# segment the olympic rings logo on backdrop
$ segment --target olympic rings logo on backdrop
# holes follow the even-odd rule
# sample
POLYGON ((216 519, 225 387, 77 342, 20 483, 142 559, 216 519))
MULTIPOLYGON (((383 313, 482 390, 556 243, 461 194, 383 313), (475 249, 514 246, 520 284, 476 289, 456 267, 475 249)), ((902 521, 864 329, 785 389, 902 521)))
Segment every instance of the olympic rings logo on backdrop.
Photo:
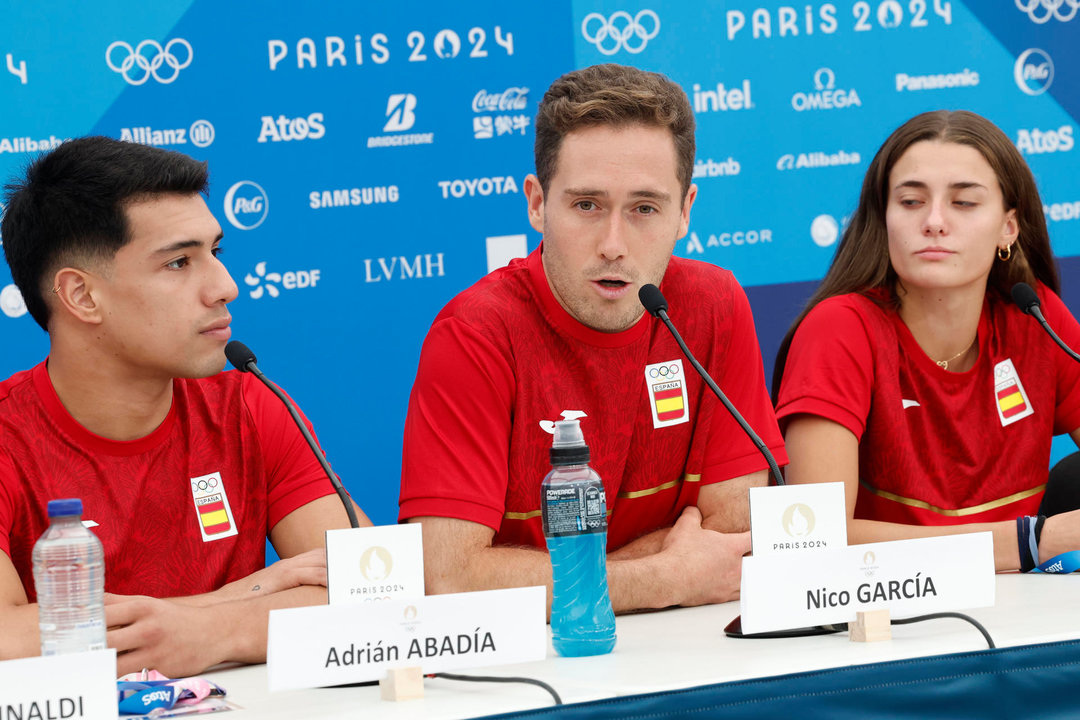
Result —
POLYGON ((676 363, 669 366, 662 366, 658 368, 653 368, 649 370, 649 375, 651 378, 664 377, 673 377, 680 372, 680 367, 676 363))
POLYGON ((593 12, 584 17, 581 28, 584 39, 595 46, 603 55, 613 55, 623 49, 632 54, 641 53, 645 48, 648 41, 656 37, 660 29, 660 21, 658 15, 650 9, 643 9, 633 17, 625 11, 617 11, 607 18, 599 13, 593 12), (642 18, 650 18, 650 22, 642 23, 642 18), (590 32, 590 23, 595 28, 595 32, 590 32), (651 29, 647 29, 645 25, 651 25, 651 29), (599 27, 594 25, 599 21, 599 27))
POLYGON ((1015 0, 1017 8, 1021 11, 1027 13, 1031 21, 1037 24, 1043 24, 1054 18, 1062 22, 1069 22, 1075 17, 1080 6, 1080 0, 1015 0), (1063 8, 1067 8, 1067 12, 1062 12, 1063 8))
POLYGON ((193 59, 193 51, 189 42, 182 38, 174 38, 166 43, 164 47, 155 40, 144 40, 133 49, 131 45, 123 41, 116 41, 109 45, 106 51, 106 60, 110 69, 122 75, 127 83, 134 85, 142 85, 152 76, 158 83, 167 84, 174 82, 181 71, 190 65, 193 59), (172 52, 175 46, 181 46, 187 51, 183 60, 172 52), (113 62, 116 49, 122 49, 127 53, 119 63, 113 62), (143 53, 148 48, 154 51, 153 56, 149 57, 143 53), (171 72, 159 73, 163 65, 169 68, 171 72))

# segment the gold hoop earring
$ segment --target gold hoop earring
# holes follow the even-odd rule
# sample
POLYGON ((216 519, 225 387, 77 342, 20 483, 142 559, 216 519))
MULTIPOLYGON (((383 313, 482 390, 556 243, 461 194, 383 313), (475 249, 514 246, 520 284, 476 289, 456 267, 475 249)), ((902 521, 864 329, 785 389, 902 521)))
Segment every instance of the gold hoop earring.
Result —
POLYGON ((1003 262, 1009 261, 1011 257, 1011 244, 1004 249, 998 247, 997 252, 998 258, 1003 262))
POLYGON ((60 290, 59 286, 54 286, 51 291, 54 294, 58 294, 59 290, 60 290))

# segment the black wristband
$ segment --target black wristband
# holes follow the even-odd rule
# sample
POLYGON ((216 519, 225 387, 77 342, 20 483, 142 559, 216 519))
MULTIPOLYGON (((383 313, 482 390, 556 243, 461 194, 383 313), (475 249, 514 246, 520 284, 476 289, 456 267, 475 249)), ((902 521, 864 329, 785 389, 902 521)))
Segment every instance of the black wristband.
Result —
POLYGON ((1024 573, 1028 573, 1036 567, 1036 563, 1032 557, 1029 542, 1029 536, 1031 527, 1029 516, 1018 516, 1016 520, 1017 524, 1017 532, 1018 550, 1020 562, 1020 571, 1024 573))

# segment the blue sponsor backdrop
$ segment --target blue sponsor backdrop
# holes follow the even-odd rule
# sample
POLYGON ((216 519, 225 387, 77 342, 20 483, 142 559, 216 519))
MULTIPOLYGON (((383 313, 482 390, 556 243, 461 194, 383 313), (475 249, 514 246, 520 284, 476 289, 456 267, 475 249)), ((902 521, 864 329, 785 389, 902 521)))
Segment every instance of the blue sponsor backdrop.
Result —
MULTIPOLYGON (((789 5, 761 2, 685 3, 668 0, 546 3, 542 12, 506 2, 299 5, 266 1, 79 4, 4 0, 0 46, 0 176, 10 178, 40 151, 64 138, 97 133, 185 152, 211 163, 211 207, 225 231, 225 260, 241 291, 233 305, 234 335, 257 351, 261 366, 301 403, 349 490, 377 523, 393 522, 396 512, 402 426, 421 341, 432 318, 448 299, 507 258, 534 249, 539 240, 526 221, 521 181, 532 168, 533 118, 544 89, 562 72, 599 62, 620 62, 666 73, 685 88, 698 115, 697 204, 678 253, 732 268, 752 298, 768 371, 780 337, 832 257, 840 229, 853 208, 862 176, 875 149, 896 125, 924 109, 967 108, 991 117, 1024 151, 1041 187, 1055 249, 1062 261, 1068 303, 1080 248, 1080 180, 1076 171, 1076 118, 1080 116, 1080 0, 807 2, 789 5)), ((6 267, 0 267, 0 378, 38 362, 47 352, 47 338, 25 313, 6 267)))

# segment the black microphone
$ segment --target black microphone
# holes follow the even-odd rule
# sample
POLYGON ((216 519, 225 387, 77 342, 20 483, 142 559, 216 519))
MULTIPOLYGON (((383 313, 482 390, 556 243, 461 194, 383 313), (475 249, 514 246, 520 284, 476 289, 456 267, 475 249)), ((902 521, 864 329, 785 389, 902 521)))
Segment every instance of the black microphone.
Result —
POLYGON ((707 372, 695 358, 668 316, 666 299, 656 285, 646 284, 639 289, 639 301, 651 315, 660 319, 666 326, 694 368, 751 440, 765 458, 778 485, 785 485, 784 479, 774 457, 766 445, 727 398, 707 372))
POLYGON ((225 345, 225 354, 229 362, 240 372, 250 372, 269 388, 285 405, 294 421, 326 474, 342 502, 352 528, 358 528, 359 524, 350 497, 337 476, 330 468, 324 454, 315 441, 294 405, 284 393, 272 382, 264 374, 257 366, 255 354, 242 342, 234 340, 225 345))
POLYGON ((1041 312, 1040 302, 1036 293, 1031 286, 1023 282, 1018 282, 1011 288, 1011 295, 1014 303, 1026 314, 1032 315, 1060 348, 1066 352, 1071 358, 1080 362, 1080 355, 1067 346, 1049 325, 1041 312))

